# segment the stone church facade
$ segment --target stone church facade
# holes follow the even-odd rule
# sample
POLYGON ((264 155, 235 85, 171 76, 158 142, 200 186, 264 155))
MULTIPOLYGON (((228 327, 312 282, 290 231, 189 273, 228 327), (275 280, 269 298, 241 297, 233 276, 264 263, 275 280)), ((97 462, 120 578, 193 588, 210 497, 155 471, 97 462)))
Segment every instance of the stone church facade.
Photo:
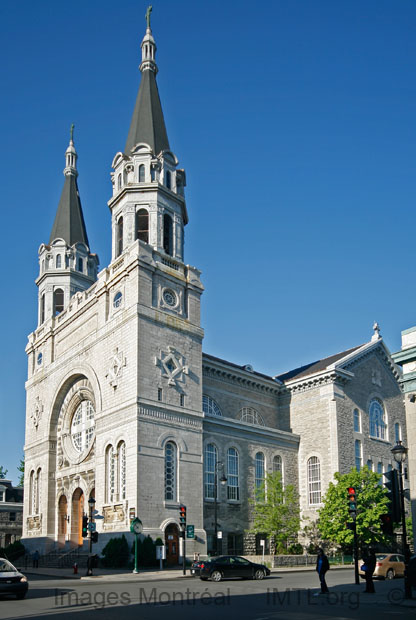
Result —
POLYGON ((143 533, 166 541, 168 561, 175 564, 182 552, 179 537, 179 505, 187 505, 187 522, 195 526, 195 538, 187 540, 187 555, 214 550, 214 513, 217 509, 218 552, 255 553, 260 541, 246 532, 250 525, 249 500, 267 472, 280 471, 285 484, 292 483, 299 491, 302 517, 314 519, 327 486, 335 471, 345 472, 368 463, 376 471, 385 472, 392 464, 390 450, 398 433, 405 440, 405 413, 398 381, 401 375, 376 328, 369 343, 279 376, 268 376, 202 352, 203 330, 200 324, 200 306, 203 289, 199 270, 184 262, 184 229, 189 219, 185 199, 186 175, 170 147, 156 82, 155 42, 149 25, 142 43, 141 81, 125 148, 113 158, 113 192, 109 204, 112 220, 112 262, 98 273, 99 258, 90 250, 77 184, 77 155, 72 134, 65 156, 64 185, 49 241, 39 247, 38 326, 29 337, 27 348, 28 362, 23 539, 27 547, 41 550, 82 544, 81 523, 91 496, 99 514, 97 551, 112 537, 129 533, 130 520, 138 515, 143 524, 143 533), (219 482, 220 476, 228 478, 224 486, 219 482))

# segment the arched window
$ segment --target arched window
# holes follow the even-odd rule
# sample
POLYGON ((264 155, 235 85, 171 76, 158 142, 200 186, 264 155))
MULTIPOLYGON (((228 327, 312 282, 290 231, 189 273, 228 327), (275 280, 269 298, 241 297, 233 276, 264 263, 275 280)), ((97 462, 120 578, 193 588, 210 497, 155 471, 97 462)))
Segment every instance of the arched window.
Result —
POLYGON ((255 456, 255 489, 259 489, 264 482, 265 464, 265 460, 263 452, 258 452, 255 456))
POLYGON ((367 462, 367 466, 370 471, 373 471, 373 463, 371 459, 368 459, 367 462))
POLYGON ((57 269, 61 268, 61 256, 62 255, 58 254, 56 256, 56 267, 57 269))
POLYGON ((40 306, 40 323, 42 324, 45 320, 45 294, 43 294, 41 295, 40 306))
POLYGON ((243 422, 259 426, 266 426, 260 414, 254 409, 250 407, 243 407, 239 413, 239 419, 243 422))
POLYGON ((214 444, 210 443, 205 446, 204 455, 204 497, 207 499, 214 499, 215 485, 215 480, 217 465, 217 449, 214 444))
POLYGON ((380 401, 375 399, 371 401, 369 408, 369 416, 370 436, 382 440, 386 439, 386 425, 384 417, 384 409, 380 401))
POLYGON ((118 189, 120 190, 122 187, 122 177, 121 172, 118 176, 118 189))
POLYGON ((29 514, 32 515, 34 514, 34 503, 35 479, 34 481, 35 476, 35 472, 32 470, 30 474, 29 481, 29 514))
POLYGON ((41 491, 41 469, 39 468, 36 473, 35 477, 34 492, 34 505, 33 514, 39 515, 38 514, 40 513, 41 491))
POLYGON ((145 168, 144 164, 141 164, 139 167, 139 181, 140 183, 144 183, 145 181, 145 168))
POLYGON ((354 409, 354 431, 356 432, 360 432, 361 430, 361 426, 360 413, 358 409, 354 409))
POLYGON ((136 212, 136 238, 147 243, 149 242, 149 215, 147 209, 141 209, 136 212))
POLYGON ((168 442, 165 447, 165 500, 176 501, 177 499, 177 448, 175 443, 171 442, 168 442))
POLYGON ((227 498, 230 500, 239 500, 239 458, 238 451, 234 448, 229 448, 227 454, 227 498))
POLYGON ((59 288, 54 290, 54 295, 53 299, 54 303, 54 316, 55 316, 62 312, 64 308, 64 291, 59 288))
POLYGON ((222 416, 222 412, 217 404, 212 398, 207 395, 203 395, 203 412, 207 415, 213 416, 220 417, 222 416))
POLYGON ((123 251, 123 217, 120 217, 117 223, 117 227, 116 248, 116 257, 120 256, 123 251))
POLYGON ((115 295, 113 299, 113 307, 116 309, 120 307, 121 307, 123 297, 121 292, 119 290, 115 295))
POLYGON ((377 473, 380 474, 381 477, 379 481, 379 485, 382 485, 383 483, 383 466, 382 462, 378 462, 377 467, 377 473))
POLYGON ((126 449, 125 442, 123 441, 118 444, 118 451, 117 449, 118 457, 118 500, 126 500, 126 449))
POLYGON ((396 445, 400 440, 401 442, 401 428, 400 423, 396 422, 394 426, 395 436, 395 441, 396 445))
POLYGON ((362 463, 362 450, 361 441, 359 440, 355 440, 355 466, 358 472, 359 471, 360 471, 362 463))
POLYGON ((171 189, 171 172, 168 170, 165 175, 165 183, 167 188, 170 189, 171 189))
POLYGON ((164 213, 163 222, 163 249, 167 254, 172 255, 173 253, 173 228, 172 219, 170 215, 164 213))
POLYGON ((276 455, 273 459, 273 472, 279 472, 281 476, 281 480, 283 481, 283 474, 282 459, 280 455, 276 455))
POLYGON ((321 503, 321 483, 320 462, 318 458, 314 456, 309 458, 307 462, 308 488, 309 505, 316 505, 321 503))
POLYGON ((113 446, 108 446, 106 453, 106 503, 113 503, 115 494, 115 456, 113 446))

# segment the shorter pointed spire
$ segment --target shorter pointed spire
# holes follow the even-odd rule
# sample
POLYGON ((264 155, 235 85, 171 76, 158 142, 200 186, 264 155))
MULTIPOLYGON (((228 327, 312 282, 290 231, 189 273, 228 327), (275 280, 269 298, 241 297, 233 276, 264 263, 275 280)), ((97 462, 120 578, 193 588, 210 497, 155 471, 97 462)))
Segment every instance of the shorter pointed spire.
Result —
POLYGON ((61 238, 70 246, 78 242, 84 243, 88 248, 88 240, 77 183, 78 172, 76 167, 77 155, 73 140, 73 133, 74 125, 71 125, 70 142, 65 154, 66 162, 66 166, 63 172, 65 176, 65 180, 55 219, 50 238, 50 245, 56 238, 61 238))

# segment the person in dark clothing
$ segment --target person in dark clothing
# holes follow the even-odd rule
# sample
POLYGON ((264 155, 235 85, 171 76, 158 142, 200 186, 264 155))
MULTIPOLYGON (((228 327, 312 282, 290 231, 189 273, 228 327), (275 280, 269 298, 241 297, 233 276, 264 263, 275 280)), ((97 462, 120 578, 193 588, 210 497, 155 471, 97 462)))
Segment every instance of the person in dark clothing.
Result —
POLYGON ((38 568, 39 566, 39 554, 38 550, 34 550, 36 551, 33 554, 33 568, 38 568))
MULTIPOLYGON (((329 592, 325 579, 325 575, 329 568, 329 561, 322 548, 318 548, 318 553, 316 565, 316 570, 318 574, 320 580, 321 588, 321 593, 324 594, 329 592)), ((319 593, 316 593, 315 596, 319 595, 319 593)))
POLYGON ((375 593, 375 590, 373 580, 373 575, 376 565, 376 558, 374 550, 370 549, 364 558, 365 570, 365 576, 366 586, 365 593, 375 593))

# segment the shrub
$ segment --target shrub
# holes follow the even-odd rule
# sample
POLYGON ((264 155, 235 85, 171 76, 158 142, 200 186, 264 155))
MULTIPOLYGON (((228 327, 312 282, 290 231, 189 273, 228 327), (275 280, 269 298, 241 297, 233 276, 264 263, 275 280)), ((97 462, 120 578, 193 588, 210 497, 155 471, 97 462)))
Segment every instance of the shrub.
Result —
POLYGON ((293 555, 302 555, 303 553, 303 548, 301 544, 299 543, 294 543, 288 547, 288 554, 293 555))
POLYGON ((25 554, 25 548, 23 544, 19 541, 14 541, 16 542, 10 544, 4 548, 0 548, 0 557, 6 557, 9 561, 13 562, 25 554))
POLYGON ((110 539, 102 551, 103 559, 103 565, 106 567, 119 568, 128 566, 130 555, 128 544, 124 534, 120 537, 110 539))

